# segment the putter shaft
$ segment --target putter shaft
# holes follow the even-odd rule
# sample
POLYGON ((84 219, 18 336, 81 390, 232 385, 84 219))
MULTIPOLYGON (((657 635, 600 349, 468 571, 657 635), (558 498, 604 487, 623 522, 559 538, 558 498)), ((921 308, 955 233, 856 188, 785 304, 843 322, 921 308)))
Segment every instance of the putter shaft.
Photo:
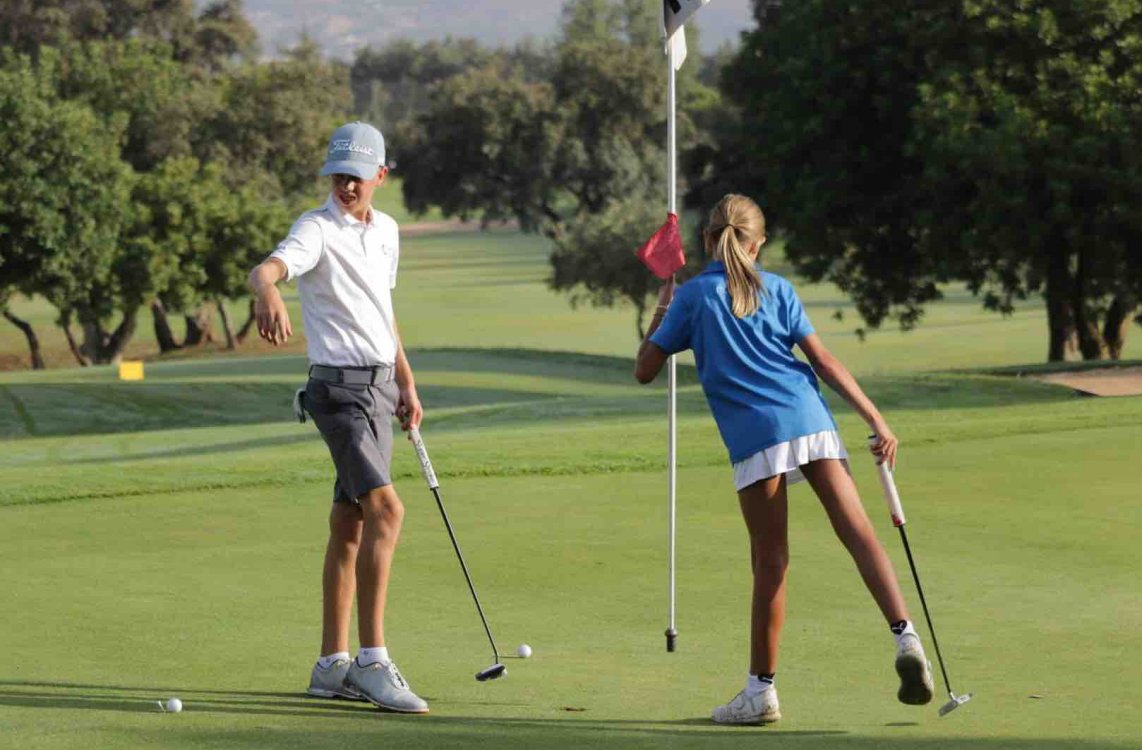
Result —
POLYGON ((928 609, 918 573, 910 547, 904 526, 902 523, 898 528, 922 606, 941 670, 946 689, 954 698, 936 635, 928 609))
POLYGON ((489 625, 481 605, 469 571, 441 497, 439 490, 439 483, 418 428, 412 427, 409 431, 409 436, 420 463, 423 476, 434 497, 471 594, 494 654, 495 662, 493 666, 477 674, 477 680, 494 679, 507 672, 500 662, 500 655, 489 625))
POLYGON ((500 658, 496 644, 480 602, 463 555, 457 541, 454 532, 437 487, 432 487, 431 489, 453 546, 456 553, 482 623, 493 650, 496 664, 500 663, 500 658))

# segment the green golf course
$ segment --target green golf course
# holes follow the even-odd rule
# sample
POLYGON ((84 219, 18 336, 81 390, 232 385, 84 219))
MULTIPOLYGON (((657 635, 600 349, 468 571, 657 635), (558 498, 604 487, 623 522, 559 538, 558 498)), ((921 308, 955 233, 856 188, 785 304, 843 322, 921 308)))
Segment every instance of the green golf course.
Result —
MULTIPOLYGON (((912 333, 888 327, 857 338, 858 315, 836 287, 804 284, 798 288, 825 342, 855 371, 903 441, 897 475, 912 545, 955 691, 976 697, 944 719, 936 715, 947 694, 938 676, 934 703, 918 708, 897 704, 892 637, 808 487, 791 489, 789 610, 777 680, 784 720, 766 728, 714 726, 708 712, 740 690, 748 666, 749 550, 727 459, 688 359, 679 364, 678 652, 666 654, 665 378, 643 388, 632 377, 635 330, 633 310, 574 309, 546 287, 548 244, 535 237, 506 232, 407 238, 395 305, 426 413, 423 431, 443 497, 510 674, 489 684, 472 679, 493 657, 437 510, 407 443, 398 441, 393 474, 408 512, 390 589, 386 630, 392 655, 432 712, 424 717, 385 714, 364 704, 310 699, 303 694, 319 644, 321 563, 333 476, 326 449, 312 424, 293 420, 289 398, 305 380, 304 346, 299 335, 280 353, 252 344, 237 353, 147 362, 144 382, 120 382, 111 368, 0 372, 0 748, 449 748, 702 747, 1093 750, 1142 747, 1138 710, 1142 703, 1142 604, 1138 451, 1142 397, 1082 398, 1061 387, 984 371, 1042 362, 1046 351, 1045 310, 1033 300, 1007 318, 985 311, 962 287, 952 287, 912 333), (155 703, 177 695, 186 705, 182 714, 163 714, 155 703), (529 660, 513 657, 522 642, 535 649, 529 660)), ((935 654, 898 536, 887 517, 860 421, 835 397, 833 403, 864 501, 892 558, 934 665, 935 654)), ((53 313, 39 301, 20 300, 12 309, 47 332, 53 313)), ((0 344, 4 353, 26 356, 18 331, 5 325, 0 344)), ((1123 356, 1142 359, 1137 329, 1123 356)), ((770 267, 787 274, 778 249, 770 267)), ((141 325, 139 354, 151 338, 141 325)))

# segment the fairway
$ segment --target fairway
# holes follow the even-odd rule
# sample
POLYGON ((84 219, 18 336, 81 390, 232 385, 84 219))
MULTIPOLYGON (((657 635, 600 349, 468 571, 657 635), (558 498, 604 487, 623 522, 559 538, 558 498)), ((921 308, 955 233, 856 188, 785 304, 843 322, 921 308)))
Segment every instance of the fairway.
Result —
MULTIPOLYGON (((639 388, 631 376, 635 329, 631 310, 573 310, 545 288, 546 242, 508 233, 408 239, 395 303, 427 413, 423 430, 451 517, 502 652, 530 643, 533 659, 505 658, 510 675, 490 684, 472 679, 492 656, 442 524, 407 443, 398 441, 393 475, 408 511, 390 592, 387 632, 394 658, 433 713, 413 718, 302 696, 319 643, 321 562, 332 477, 327 452, 312 425, 292 421, 288 399, 305 375, 300 339, 284 352, 147 363, 146 381, 122 384, 109 368, 0 373, 0 654, 0 748, 312 748, 577 747, 972 748, 1139 748, 1141 606, 1137 451, 1142 398, 1087 399, 1030 379, 944 372, 1038 362, 1046 345, 1041 307, 1000 319, 954 288, 916 333, 876 332, 863 344, 831 312, 852 307, 830 286, 805 286, 803 295, 824 339, 854 368, 903 441, 898 476, 913 546, 955 689, 977 697, 946 719, 935 716, 944 692, 925 708, 897 704, 892 639, 811 493, 802 485, 791 491, 789 611, 777 681, 785 719, 770 728, 716 728, 708 712, 741 688, 748 649, 749 552, 727 461, 691 367, 683 363, 679 399, 678 653, 665 654, 664 384, 639 388), (180 715, 161 714, 154 701, 174 695, 186 704, 180 715)), ((895 563, 915 619, 922 616, 899 541, 885 514, 859 419, 832 400, 868 510, 895 563)))

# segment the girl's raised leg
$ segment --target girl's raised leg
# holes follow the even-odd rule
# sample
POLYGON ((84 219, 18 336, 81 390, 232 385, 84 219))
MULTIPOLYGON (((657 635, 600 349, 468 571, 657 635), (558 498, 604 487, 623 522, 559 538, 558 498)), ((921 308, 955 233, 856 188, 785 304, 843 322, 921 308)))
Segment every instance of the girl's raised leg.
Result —
POLYGON ((804 465, 800 468, 821 502, 836 534, 851 555, 865 583, 889 624, 910 618, 891 562, 876 535, 862 504, 856 486, 844 461, 833 459, 824 459, 804 465))
POLYGON ((897 640, 895 668, 901 680, 897 698, 905 704, 922 705, 931 701, 934 689, 930 668, 917 635, 906 621, 910 620, 897 579, 887 554, 877 539, 845 462, 833 458, 802 465, 801 469, 821 501, 837 534, 854 560, 866 585, 890 625, 897 640))

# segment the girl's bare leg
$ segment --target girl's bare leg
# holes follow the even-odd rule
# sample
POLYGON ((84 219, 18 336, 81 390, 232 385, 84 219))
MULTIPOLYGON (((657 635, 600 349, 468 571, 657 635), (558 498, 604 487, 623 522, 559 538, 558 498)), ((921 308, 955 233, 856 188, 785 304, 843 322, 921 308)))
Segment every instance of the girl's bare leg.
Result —
POLYGON ((835 532, 852 557, 867 587, 889 624, 910 619, 890 560, 876 537, 871 523, 863 507, 856 487, 845 463, 835 459, 824 459, 801 466, 802 472, 816 493, 828 516, 835 532))
POLYGON ((750 673, 756 675, 776 673, 780 635, 785 616, 786 575, 789 558, 787 532, 787 498, 785 477, 782 475, 761 480, 739 491, 740 506, 750 537, 753 581, 750 673))

